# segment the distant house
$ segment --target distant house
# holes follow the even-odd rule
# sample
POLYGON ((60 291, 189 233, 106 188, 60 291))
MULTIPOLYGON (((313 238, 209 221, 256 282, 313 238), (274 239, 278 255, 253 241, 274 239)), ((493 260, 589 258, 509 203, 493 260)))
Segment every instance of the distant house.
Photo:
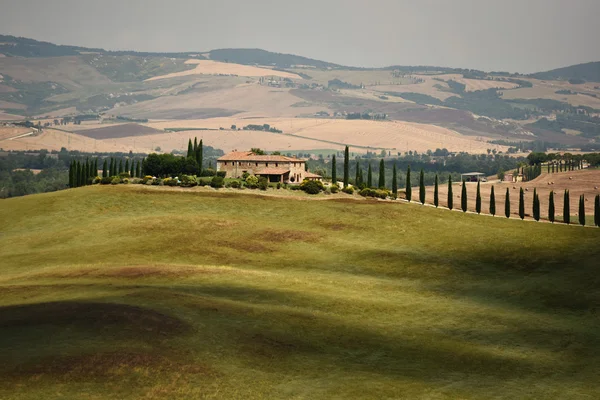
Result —
POLYGON ((304 179, 315 180, 321 180, 322 176, 305 171, 306 167, 306 161, 294 157, 290 157, 279 155, 258 155, 248 151, 241 152, 235 151, 220 157, 217 161, 217 171, 226 171, 226 178, 240 178, 245 173, 253 175, 266 177, 270 182, 291 183, 301 183, 304 179))

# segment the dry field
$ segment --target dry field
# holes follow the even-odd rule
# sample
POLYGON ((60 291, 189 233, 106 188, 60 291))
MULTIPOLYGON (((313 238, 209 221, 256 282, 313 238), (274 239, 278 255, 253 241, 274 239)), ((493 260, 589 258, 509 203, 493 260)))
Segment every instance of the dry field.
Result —
POLYGON ((290 71, 307 74, 312 78, 310 82, 318 83, 327 86, 328 81, 336 79, 355 85, 363 85, 367 87, 379 85, 402 85, 411 83, 413 81, 408 77, 393 77, 392 71, 380 70, 331 70, 309 69, 290 69, 290 71))
POLYGON ((234 75, 252 77, 263 77, 274 76, 292 79, 302 79, 299 75, 270 69, 238 64, 220 62, 211 60, 188 60, 184 64, 196 64, 196 68, 190 70, 153 77, 145 81, 152 81, 185 76, 198 75, 234 75))
MULTIPOLYGON (((531 182, 516 183, 492 181, 481 184, 482 212, 487 214, 489 210, 489 203, 491 186, 494 185, 496 204, 496 214, 504 216, 504 204, 506 196, 506 188, 510 190, 511 206, 511 214, 518 215, 519 193, 521 186, 525 191, 525 213, 532 216, 533 191, 535 187, 540 198, 541 217, 547 220, 549 195, 550 191, 555 191, 555 215, 562 215, 564 190, 568 189, 570 193, 570 203, 571 215, 578 214, 579 196, 583 194, 586 200, 586 215, 593 216, 594 206, 594 198, 600 191, 594 187, 600 187, 600 169, 594 169, 549 174, 543 174, 531 182)), ((475 211, 476 183, 467 183, 468 210, 475 211)), ((459 209, 460 205, 461 184, 456 182, 453 186, 454 208, 459 209)), ((447 184, 440 184, 439 189, 440 206, 447 206, 447 184)), ((433 203, 433 197, 434 187, 426 187, 426 203, 433 203)), ((413 188, 413 199, 418 199, 419 186, 413 188)))
POLYGON ((101 140, 128 137, 153 135, 158 134, 162 134, 163 132, 150 127, 133 123, 129 123, 125 124, 121 124, 106 126, 94 129, 90 129, 88 124, 87 129, 77 129, 73 132, 93 139, 101 140))
POLYGON ((584 85, 569 85, 571 84, 556 81, 545 83, 541 81, 531 80, 535 86, 531 88, 522 88, 504 91, 502 98, 506 100, 515 99, 532 99, 543 98, 566 102, 575 106, 585 106, 600 109, 600 98, 598 98, 582 94, 569 95, 563 94, 557 94, 556 91, 561 90, 568 90, 580 92, 585 90, 586 92, 595 93, 600 97, 600 90, 590 90, 584 89, 584 85))
POLYGON ((432 125, 396 121, 382 122, 359 120, 348 120, 297 118, 216 118, 207 120, 169 121, 157 122, 145 124, 157 129, 174 128, 203 128, 218 129, 222 127, 228 130, 233 124, 240 128, 249 124, 268 124, 283 131, 285 135, 264 133, 257 135, 251 131, 232 132, 227 130, 215 132, 207 131, 194 131, 184 132, 181 139, 187 146, 187 137, 202 136, 207 138, 206 144, 225 150, 258 147, 274 150, 283 150, 287 148, 304 149, 326 148, 339 148, 344 145, 392 149, 403 152, 414 150, 421 152, 444 147, 451 151, 468 151, 472 153, 486 153, 488 148, 495 148, 500 151, 504 151, 505 147, 489 144, 481 138, 462 135, 452 130, 432 125), (295 147, 291 137, 285 137, 289 134, 300 136, 304 139, 314 139, 305 144, 311 147, 295 147), (337 146, 322 141, 340 143, 337 146), (224 143, 230 144, 226 148, 224 143))
POLYGON ((23 116, 12 114, 2 112, 2 110, 0 110, 0 121, 17 121, 25 119, 23 117, 23 116))
POLYGON ((113 109, 108 112, 138 118, 161 119, 184 119, 207 118, 236 115, 242 117, 294 117, 300 114, 313 114, 326 108, 321 106, 298 107, 294 106, 303 100, 291 94, 289 89, 279 89, 252 83, 248 84, 244 83, 239 85, 211 91, 184 94, 176 96, 165 96, 152 100, 113 109))
MULTIPOLYGON (((4 141, 8 140, 14 137, 27 133, 31 132, 32 130, 27 128, 21 127, 0 127, 0 141, 4 141)), ((4 142, 3 142, 0 146, 1 148, 4 144, 4 142)))
POLYGON ((35 150, 46 149, 50 151, 55 150, 59 151, 63 146, 69 150, 75 150, 89 152, 127 152, 131 151, 138 152, 150 152, 154 149, 147 147, 143 141, 137 141, 133 139, 131 147, 111 139, 107 140, 97 140, 73 133, 50 129, 43 131, 41 134, 12 140, 5 140, 0 142, 0 146, 5 150, 35 150))
POLYGON ((23 110, 27 109, 27 106, 22 104, 11 102, 0 100, 0 109, 16 109, 23 110))

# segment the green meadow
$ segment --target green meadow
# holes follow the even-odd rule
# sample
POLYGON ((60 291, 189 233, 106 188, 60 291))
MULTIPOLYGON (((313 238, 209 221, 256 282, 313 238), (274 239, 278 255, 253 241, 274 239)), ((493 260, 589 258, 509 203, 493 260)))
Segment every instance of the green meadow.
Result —
POLYGON ((484 217, 404 203, 321 196, 312 201, 305 195, 278 197, 246 190, 240 192, 119 185, 87 187, 0 201, 0 399, 288 399, 517 399, 593 399, 600 394, 600 229, 484 217))

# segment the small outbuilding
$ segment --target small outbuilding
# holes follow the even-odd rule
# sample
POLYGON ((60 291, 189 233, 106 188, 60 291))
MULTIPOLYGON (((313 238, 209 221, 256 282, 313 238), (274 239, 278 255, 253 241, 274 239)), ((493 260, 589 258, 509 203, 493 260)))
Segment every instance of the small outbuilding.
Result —
POLYGON ((485 175, 484 173, 474 172, 469 172, 471 173, 467 173, 461 174, 461 181, 470 182, 477 182, 481 181, 485 182, 486 180, 485 175))

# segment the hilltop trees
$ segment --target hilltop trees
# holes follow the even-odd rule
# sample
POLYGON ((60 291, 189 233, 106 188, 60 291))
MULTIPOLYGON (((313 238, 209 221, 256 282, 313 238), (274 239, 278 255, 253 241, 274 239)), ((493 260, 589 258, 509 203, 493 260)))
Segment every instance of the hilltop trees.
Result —
POLYGON ((439 206, 439 181, 437 173, 435 176, 434 191, 434 204, 436 208, 439 206))
POLYGON ((565 190, 564 194, 563 211, 563 222, 567 224, 570 224, 570 204, 569 191, 565 190))
POLYGON ((509 189, 508 187, 506 191, 505 206, 505 214, 506 218, 510 218, 510 194, 509 189))
POLYGON ((410 175, 411 171, 410 166, 409 164, 407 168, 406 179, 406 190, 405 188, 406 195, 406 199, 410 202, 412 198, 411 175, 410 177, 410 175))
POLYGON ((548 218, 550 221, 550 222, 554 223, 555 219, 555 208, 554 193, 552 190, 549 195, 549 201, 548 218))
POLYGON ((490 200, 489 211, 492 216, 495 216, 496 212, 496 204, 495 197, 494 186, 492 186, 491 189, 490 196, 490 200))
POLYGON ((580 225, 585 226, 586 221, 585 212, 585 199, 583 193, 580 197, 579 202, 579 221, 580 225))
POLYGON ((424 204, 425 202, 426 195, 424 179, 424 172, 422 168, 420 172, 419 185, 420 185, 419 192, 419 197, 421 204, 424 204))
POLYGON ((343 184, 344 188, 347 188, 349 183, 349 150, 348 146, 345 146, 344 159, 344 177, 343 184))
POLYGON ((524 192, 522 187, 520 188, 519 197, 519 217, 523 220, 525 216, 524 205, 524 192))
POLYGON ((332 179, 332 183, 336 185, 337 185, 337 171, 336 158, 335 153, 332 158, 332 174, 331 172, 332 179))
POLYGON ((453 202, 452 183, 452 177, 453 176, 449 175, 448 185, 447 202, 448 207, 451 211, 453 208, 453 202))
POLYGON ((191 137, 188 142, 188 146, 187 155, 188 158, 193 158, 195 156, 194 151, 194 149, 192 144, 191 137))
POLYGON ((461 208, 464 213, 465 211, 466 213, 468 204, 467 201, 467 194, 466 183, 463 179, 462 185, 461 196, 461 208))
POLYGON ((396 164, 393 165, 392 178, 392 195, 395 200, 397 198, 398 188, 397 177, 397 173, 396 164))
POLYGON ((381 189, 385 189, 386 185, 385 178, 385 166, 384 161, 382 158, 380 161, 379 174, 379 178, 378 187, 381 189))

